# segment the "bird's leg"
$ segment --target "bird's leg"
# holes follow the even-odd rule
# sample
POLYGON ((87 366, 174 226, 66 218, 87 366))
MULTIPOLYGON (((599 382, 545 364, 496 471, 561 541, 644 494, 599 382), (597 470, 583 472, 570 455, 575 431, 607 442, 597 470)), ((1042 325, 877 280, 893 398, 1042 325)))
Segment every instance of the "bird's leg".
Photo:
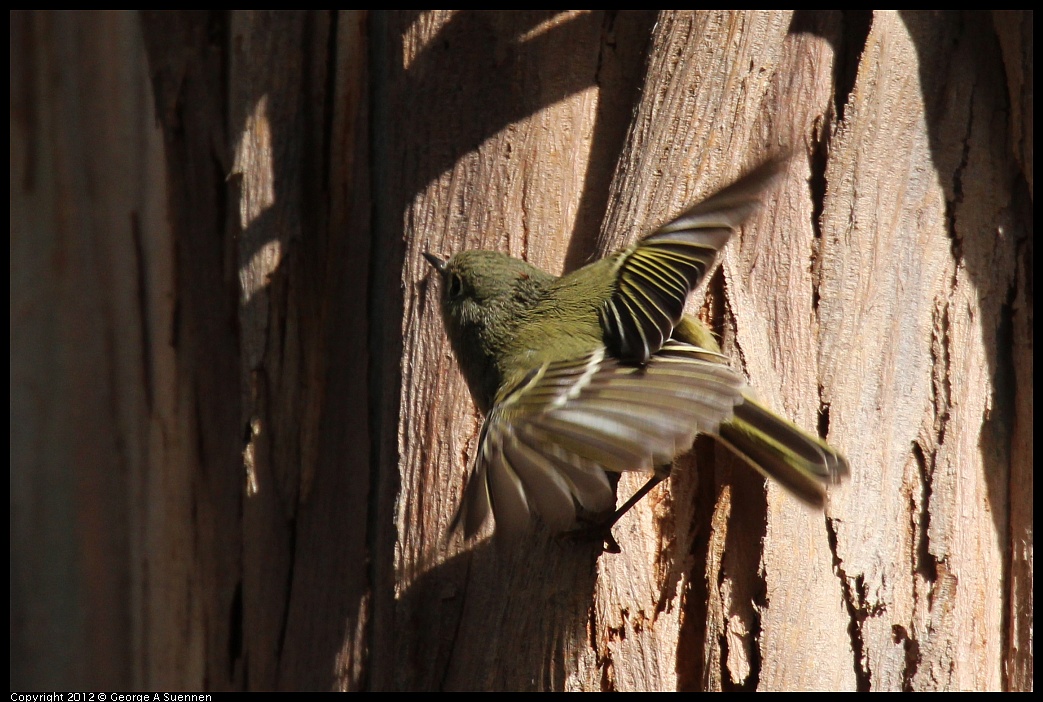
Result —
POLYGON ((620 553, 621 549, 612 535, 611 530, 618 520, 643 498, 650 491, 668 476, 672 467, 669 463, 663 466, 657 466, 649 480, 640 488, 620 507, 605 519, 593 524, 567 532, 564 536, 571 538, 597 538, 604 541, 604 551, 610 553, 620 553))

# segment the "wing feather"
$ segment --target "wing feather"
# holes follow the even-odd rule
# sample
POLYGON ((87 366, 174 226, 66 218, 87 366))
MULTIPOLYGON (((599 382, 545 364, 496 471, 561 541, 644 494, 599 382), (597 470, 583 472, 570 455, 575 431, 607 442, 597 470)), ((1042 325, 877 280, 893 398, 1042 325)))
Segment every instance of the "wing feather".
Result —
POLYGON ((784 159, 766 162, 724 188, 697 204, 616 256, 616 289, 600 310, 601 323, 612 350, 623 359, 645 364, 664 344, 681 318, 687 297, 700 283, 733 233, 757 208, 785 165, 784 159))
POLYGON ((667 341, 661 352, 642 365, 624 362, 599 350, 579 359, 549 363, 530 373, 496 403, 483 428, 478 461, 457 520, 469 537, 479 530, 491 507, 499 530, 513 536, 527 531, 532 511, 557 531, 576 523, 576 505, 592 512, 602 512, 614 506, 614 494, 605 473, 649 469, 667 462, 689 446, 698 432, 713 431, 732 416, 733 408, 743 400, 744 379, 725 364, 722 356, 679 341, 667 341))

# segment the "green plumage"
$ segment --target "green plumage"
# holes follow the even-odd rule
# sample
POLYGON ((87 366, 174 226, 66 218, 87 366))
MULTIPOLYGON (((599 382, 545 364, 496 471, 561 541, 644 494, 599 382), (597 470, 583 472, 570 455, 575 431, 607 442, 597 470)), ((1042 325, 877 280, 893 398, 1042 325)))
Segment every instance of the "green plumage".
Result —
POLYGON ((527 532, 534 511, 554 530, 563 531, 576 527, 577 506, 590 513, 608 513, 614 506, 614 494, 605 472, 656 469, 689 448, 697 433, 713 434, 758 470, 810 504, 822 505, 827 484, 838 482, 849 470, 845 459, 832 448, 749 398, 745 381, 723 358, 711 333, 697 320, 683 315, 684 301, 705 275, 735 229, 750 216, 781 170, 780 162, 768 162, 687 210, 674 220, 624 250, 559 278, 509 256, 487 251, 462 252, 446 262, 425 254, 443 277, 443 314, 449 338, 476 403, 486 415, 476 461, 456 522, 472 537, 492 512, 499 532, 517 536, 527 532))

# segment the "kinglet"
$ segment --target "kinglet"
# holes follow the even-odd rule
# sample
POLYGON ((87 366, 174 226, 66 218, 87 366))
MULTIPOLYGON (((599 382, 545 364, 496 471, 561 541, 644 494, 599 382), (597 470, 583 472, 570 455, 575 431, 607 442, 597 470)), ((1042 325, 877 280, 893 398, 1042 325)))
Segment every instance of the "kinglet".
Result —
POLYGON ((730 367, 709 330, 699 320, 683 314, 683 306, 734 231, 754 212, 782 169, 783 162, 770 160, 688 209, 677 218, 619 252, 558 278, 516 258, 490 251, 465 251, 445 261, 424 252, 443 280, 443 324, 477 407, 486 415, 474 467, 454 522, 470 539, 493 511, 497 532, 514 538, 528 531, 533 511, 553 530, 562 532, 577 528, 577 506, 590 515, 606 515, 615 505, 615 493, 605 471, 655 470, 653 477, 632 499, 602 522, 600 536, 616 551, 609 529, 621 515, 667 474, 674 456, 690 448, 697 433, 710 433, 764 475, 776 480, 802 501, 821 507, 826 484, 837 483, 848 471, 847 461, 830 446, 754 401, 743 377, 730 367))

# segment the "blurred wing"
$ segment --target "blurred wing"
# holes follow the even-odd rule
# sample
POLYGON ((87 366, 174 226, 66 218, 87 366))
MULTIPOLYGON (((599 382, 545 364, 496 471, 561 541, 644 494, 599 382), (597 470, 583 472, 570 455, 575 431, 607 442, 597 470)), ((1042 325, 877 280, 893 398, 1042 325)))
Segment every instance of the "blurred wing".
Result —
POLYGON ((476 465, 453 526, 462 525, 468 538, 478 532, 491 508, 500 534, 519 535, 528 531, 531 511, 536 511, 553 530, 563 531, 575 525, 576 504, 595 514, 614 508, 615 495, 604 471, 646 470, 671 462, 675 455, 691 446, 698 432, 716 432, 721 422, 731 418, 734 406, 743 400, 744 379, 726 365, 721 355, 677 341, 670 341, 642 367, 608 356, 602 348, 582 358, 546 364, 536 369, 501 398, 490 413, 483 428, 476 465))
POLYGON ((645 363, 663 345, 682 316, 687 297, 700 282, 731 235, 761 204, 761 199, 783 169, 784 159, 766 162, 733 183, 698 203, 675 219, 616 256, 617 290, 601 310, 601 322, 614 349, 623 359, 645 363))

